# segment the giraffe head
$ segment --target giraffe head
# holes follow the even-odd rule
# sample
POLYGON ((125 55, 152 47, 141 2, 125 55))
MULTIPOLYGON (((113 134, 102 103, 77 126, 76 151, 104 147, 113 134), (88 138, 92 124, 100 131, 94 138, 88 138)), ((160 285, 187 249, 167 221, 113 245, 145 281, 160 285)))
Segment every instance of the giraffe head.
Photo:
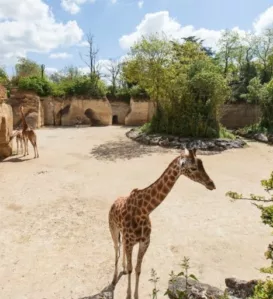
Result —
POLYGON ((202 160, 196 157, 196 149, 185 149, 185 151, 180 157, 179 161, 181 169, 181 174, 182 174, 190 179, 199 183, 205 186, 207 189, 212 190, 216 189, 214 182, 211 179, 206 172, 204 168, 202 160))

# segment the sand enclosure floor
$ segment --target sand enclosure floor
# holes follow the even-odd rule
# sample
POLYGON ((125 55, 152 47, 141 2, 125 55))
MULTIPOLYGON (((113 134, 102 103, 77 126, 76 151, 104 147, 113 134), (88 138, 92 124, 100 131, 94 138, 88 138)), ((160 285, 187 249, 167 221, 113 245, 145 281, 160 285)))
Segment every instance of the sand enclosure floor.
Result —
MULTIPOLYGON (((114 126, 97 128, 48 128, 37 130, 40 159, 33 159, 33 149, 29 145, 30 157, 13 156, 0 164, 0 299, 76 299, 95 294, 111 282, 114 268, 114 251, 108 227, 108 212, 111 205, 118 196, 127 195, 134 188, 144 188, 157 179, 179 151, 154 147, 143 146, 126 138, 125 133, 129 128, 114 126)), ((144 258, 141 277, 140 294, 141 299, 149 298, 153 286, 149 282, 151 267, 156 270, 160 279, 158 286, 161 291, 158 298, 163 298, 171 270, 180 271, 179 264, 185 255, 191 258, 192 272, 203 282, 219 287, 224 287, 224 278, 232 276, 242 279, 250 279, 264 277, 257 269, 268 264, 263 254, 272 238, 270 228, 261 223, 260 211, 248 201, 230 202, 224 193, 229 190, 245 193, 263 193, 259 181, 268 177, 273 168, 273 148, 263 144, 251 142, 246 149, 230 150, 218 155, 202 155, 205 168, 216 184, 217 190, 210 191, 184 177, 180 178, 167 198, 151 215, 152 227, 151 244, 144 258)), ((116 289, 115 298, 121 299, 126 297, 127 276, 123 276, 116 289)), ((136 259, 137 247, 134 248, 134 263, 136 259)))

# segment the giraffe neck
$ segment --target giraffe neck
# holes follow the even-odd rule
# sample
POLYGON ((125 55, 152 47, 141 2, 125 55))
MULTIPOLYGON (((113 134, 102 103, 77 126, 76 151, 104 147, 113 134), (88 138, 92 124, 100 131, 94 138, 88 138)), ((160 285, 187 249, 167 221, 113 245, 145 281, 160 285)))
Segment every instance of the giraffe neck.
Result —
POLYGON ((148 199, 146 209, 149 215, 156 207, 158 207, 159 206, 169 193, 173 187, 175 183, 181 174, 180 169, 179 161, 180 157, 177 157, 172 161, 162 175, 152 184, 147 188, 143 190, 144 192, 145 198, 148 199))
POLYGON ((21 116, 23 128, 23 131, 27 130, 28 126, 26 122, 24 114, 22 110, 21 111, 21 116))

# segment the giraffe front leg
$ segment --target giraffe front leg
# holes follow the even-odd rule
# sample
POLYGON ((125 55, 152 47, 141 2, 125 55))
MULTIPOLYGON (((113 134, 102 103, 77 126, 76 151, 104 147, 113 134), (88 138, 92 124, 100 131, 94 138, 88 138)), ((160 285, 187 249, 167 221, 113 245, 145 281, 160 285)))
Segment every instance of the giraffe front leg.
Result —
POLYGON ((131 299, 131 282, 132 266, 132 258, 133 246, 131 245, 127 245, 125 246, 126 250, 127 264, 128 279, 127 294, 127 295, 126 299, 131 299))
POLYGON ((126 274, 127 274, 127 270, 126 259, 126 252, 124 239, 122 237, 123 249, 123 260, 122 264, 123 268, 123 273, 126 274))
POLYGON ((135 269, 136 275, 136 281, 135 288, 134 299, 138 299, 139 297, 138 288, 139 290, 139 280, 141 272, 141 267, 143 259, 144 256, 149 246, 150 242, 150 238, 148 238, 144 241, 139 243, 139 248, 137 260, 137 264, 135 269))
POLYGON ((17 156, 19 153, 19 142, 20 141, 16 140, 17 146, 17 156))

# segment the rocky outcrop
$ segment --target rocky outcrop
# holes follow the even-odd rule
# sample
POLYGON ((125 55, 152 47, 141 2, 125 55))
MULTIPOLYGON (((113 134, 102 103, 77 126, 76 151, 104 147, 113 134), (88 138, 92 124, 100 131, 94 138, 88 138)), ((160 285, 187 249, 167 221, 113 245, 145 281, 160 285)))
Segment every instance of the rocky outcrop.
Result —
POLYGON ((157 145, 165 147, 173 148, 182 149, 186 147, 189 148, 193 148, 193 147, 202 151, 220 152, 228 149, 235 148, 242 148, 247 144, 242 139, 238 138, 234 140, 224 139, 199 139, 185 138, 174 136, 168 135, 152 134, 148 134, 141 132, 138 128, 132 129, 126 133, 127 137, 140 143, 148 145, 157 145))
POLYGON ((14 88, 11 91, 10 98, 6 102, 12 106, 13 114, 13 127, 16 128, 21 126, 21 116, 19 107, 22 105, 24 106, 26 120, 29 126, 33 129, 39 128, 44 125, 43 108, 41 104, 40 98, 35 92, 31 91, 24 91, 14 88))
POLYGON ((45 125, 67 126, 71 126, 79 124, 94 125, 112 125, 112 111, 111 106, 109 102, 106 98, 102 99, 95 99, 74 97, 68 98, 58 98, 48 97, 42 99, 42 103, 44 112, 44 120, 45 125))
POLYGON ((195 299, 246 299, 254 295, 254 289, 258 282, 258 280, 245 281, 232 278, 227 278, 225 281, 227 287, 225 291, 219 289, 210 285, 201 283, 195 280, 189 279, 187 284, 185 278, 180 277, 174 280, 169 282, 168 291, 169 298, 176 299, 180 298, 176 295, 180 292, 178 291, 183 292, 187 291, 188 298, 195 299))
POLYGON ((0 103, 1 103, 5 100, 7 99, 7 92, 6 88, 2 85, 0 83, 0 103))
POLYGON ((227 285, 226 294, 235 299, 237 298, 240 299, 246 299, 254 295, 255 286, 258 284, 258 280, 253 280, 249 281, 239 280, 235 278, 227 278, 225 281, 226 287, 227 285))
POLYGON ((151 120, 156 110, 156 106, 155 102, 151 101, 143 100, 139 100, 137 101, 132 98, 130 101, 130 110, 128 114, 125 119, 125 125, 132 126, 137 126, 142 125, 151 120))
POLYGON ((127 103, 123 101, 110 101, 111 106, 112 110, 112 124, 125 124, 125 119, 128 114, 130 111, 130 105, 127 103))
POLYGON ((215 287, 190 279, 189 279, 187 283, 185 278, 178 278, 173 281, 169 282, 168 290, 168 294, 169 298, 174 299, 178 299, 178 293, 180 292, 184 292, 187 290, 188 296, 189 294, 188 298, 195 299, 205 299, 209 298, 218 299, 222 299, 225 292, 215 287))
POLYGON ((12 142, 10 142, 10 138, 12 134, 13 124, 13 117, 12 110, 11 106, 7 105, 7 104, 3 102, 1 103, 0 104, 0 158, 2 159, 8 157, 12 155, 12 142))
POLYGON ((235 134, 242 137, 249 139, 252 139, 260 142, 265 143, 272 145, 273 145, 273 134, 267 133, 269 134, 253 132, 250 131, 245 133, 243 130, 235 130, 234 133, 235 134))

